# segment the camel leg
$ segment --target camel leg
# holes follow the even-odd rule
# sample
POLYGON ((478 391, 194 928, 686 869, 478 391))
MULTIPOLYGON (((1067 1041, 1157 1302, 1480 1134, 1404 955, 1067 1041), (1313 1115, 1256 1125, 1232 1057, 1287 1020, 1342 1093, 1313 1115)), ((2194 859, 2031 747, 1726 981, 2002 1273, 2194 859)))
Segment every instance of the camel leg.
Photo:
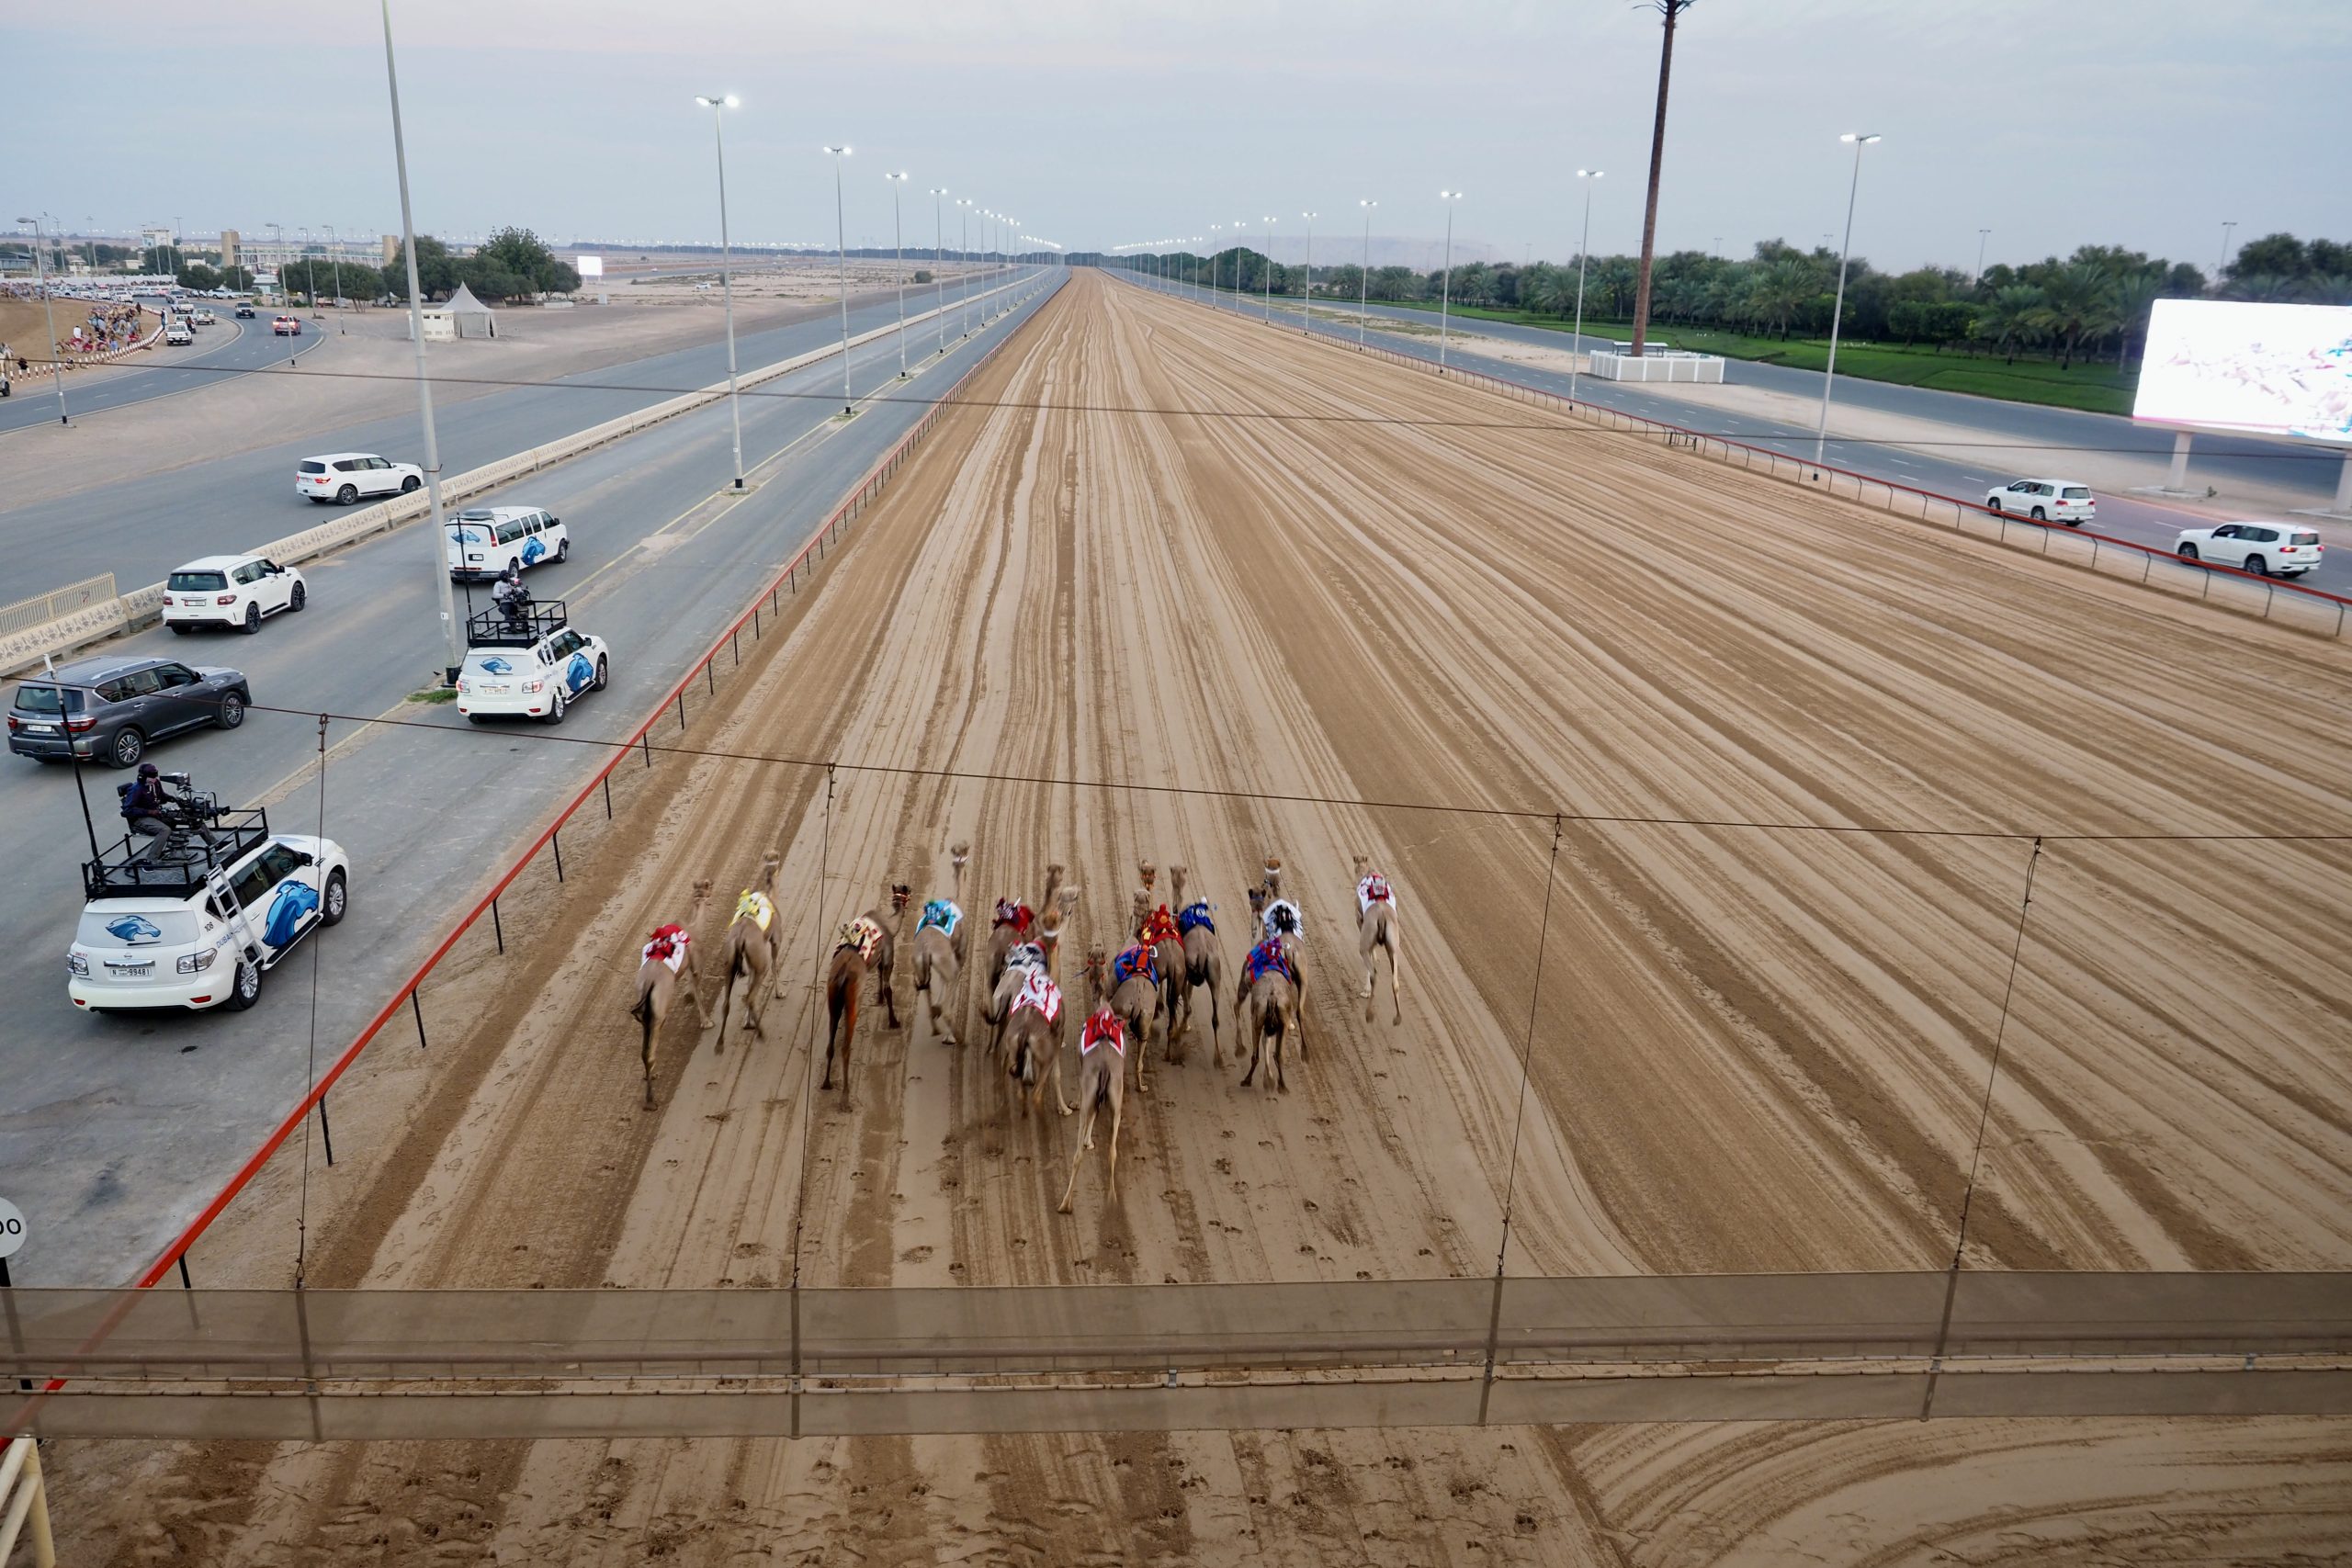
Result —
POLYGON ((1093 1147, 1091 1130, 1094 1117, 1094 1105, 1090 1102, 1086 1108, 1080 1130, 1080 1147, 1073 1152, 1070 1176, 1057 1212, 1068 1215, 1071 1210, 1076 1181, 1082 1164, 1083 1155, 1093 1147))
POLYGON ((1392 1024, 1401 1024, 1401 969, 1400 942, 1397 931, 1393 922, 1386 935, 1385 946, 1389 962, 1393 1009, 1392 1024))
POLYGON ((892 988, 894 963, 880 965, 877 970, 881 997, 886 1008, 886 1014, 888 1027, 895 1029, 902 1027, 895 1010, 895 999, 892 988))
POLYGON ((1254 996, 1237 1004, 1237 1055, 1248 1057, 1248 1066, 1239 1081, 1242 1088, 1250 1087, 1254 1079, 1263 1050, 1262 1036, 1258 1019, 1259 1008, 1254 996), (1241 1036, 1247 1029, 1247 1044, 1241 1036))
POLYGON ((1360 923, 1360 959, 1363 969, 1363 982, 1360 994, 1365 1002, 1365 1020, 1368 1023, 1373 1018, 1372 1001, 1374 987, 1374 950, 1381 942, 1380 921, 1376 915, 1368 914, 1360 923))
POLYGON ((1108 1200, 1115 1203, 1118 1199, 1116 1170, 1118 1153, 1118 1140, 1122 1119, 1123 1097, 1114 1094, 1111 1100, 1112 1117, 1108 1156, 1108 1200))
POLYGON ((702 1029, 710 1028, 711 1021, 703 998, 697 965, 689 951, 685 966, 686 976, 690 982, 689 988, 702 1029))
POLYGON ((1063 1090, 1063 1073, 1061 1043, 1058 1038, 1054 1042, 1053 1059, 1053 1074, 1054 1089, 1060 1116, 1067 1117, 1073 1113, 1074 1109, 1067 1102, 1063 1090))

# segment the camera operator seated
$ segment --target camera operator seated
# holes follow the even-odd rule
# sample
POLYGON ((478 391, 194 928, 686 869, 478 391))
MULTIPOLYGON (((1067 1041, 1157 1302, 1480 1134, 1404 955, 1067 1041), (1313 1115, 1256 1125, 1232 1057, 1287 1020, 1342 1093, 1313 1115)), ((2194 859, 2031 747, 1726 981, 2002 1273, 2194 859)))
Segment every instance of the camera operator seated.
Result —
POLYGON ((148 837, 164 836, 193 820, 187 799, 171 795, 155 763, 143 762, 139 766, 135 782, 121 793, 121 812, 131 834, 148 837))

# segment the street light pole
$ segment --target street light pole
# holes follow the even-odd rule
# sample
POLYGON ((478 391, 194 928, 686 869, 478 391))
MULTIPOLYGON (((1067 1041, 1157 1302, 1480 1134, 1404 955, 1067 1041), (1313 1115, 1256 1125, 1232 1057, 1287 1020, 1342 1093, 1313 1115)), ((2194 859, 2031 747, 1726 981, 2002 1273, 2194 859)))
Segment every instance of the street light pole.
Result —
POLYGON ((1980 247, 1974 273, 1972 277, 1972 288, 1977 286, 1981 281, 1986 243, 1991 231, 1989 228, 1980 228, 1980 247))
POLYGON ((736 344, 731 310, 731 243, 727 206, 723 147, 723 114, 728 107, 737 107, 739 100, 731 94, 717 96, 696 95, 696 104, 713 108, 722 241, 722 294, 729 368, 729 397, 733 436, 734 475, 732 489, 740 492, 746 489, 741 425, 736 344))
POLYGON ((334 225, 325 225, 325 231, 329 239, 333 262, 333 284, 338 304, 338 335, 347 335, 347 328, 343 319, 340 280, 340 254, 339 244, 334 225))
POLYGON ((837 249, 844 389, 844 416, 854 416, 854 408, 851 377, 845 256, 845 222, 842 192, 842 163, 853 151, 845 144, 841 146, 829 146, 824 149, 835 160, 837 210, 837 249))
POLYGON ((449 661, 444 675, 446 682, 453 685, 465 657, 464 629, 458 621, 450 575, 447 568, 447 532, 444 521, 440 468, 429 380, 426 371, 421 290, 415 235, 407 175, 388 0, 379 0, 386 44, 388 89, 390 96, 402 222, 411 333, 413 343, 423 436, 432 555, 438 605, 449 661))
POLYGON ((1815 453, 1816 467, 1823 461, 1842 309, 1842 301, 1850 251, 1851 228, 1863 147, 1883 140, 1879 134, 1846 133, 1839 140, 1852 143, 1856 152, 1849 186, 1849 199, 1831 330, 1815 453))
POLYGON ((962 232, 959 246, 959 336, 968 337, 970 330, 968 316, 971 264, 968 247, 970 209, 973 204, 970 197, 959 197, 956 202, 961 211, 962 232))
POLYGON ((278 287, 277 293, 282 306, 286 298, 286 266, 283 254, 282 225, 275 222, 265 224, 273 231, 273 247, 276 254, 275 265, 278 287))
POLYGON ((903 265, 903 235, 900 219, 900 197, 905 181, 910 177, 909 173, 903 171, 894 174, 886 174, 885 178, 891 183, 893 192, 894 243, 897 254, 897 264, 901 368, 899 378, 902 381, 908 378, 905 302, 905 276, 903 265))
POLYGON ((1262 220, 1266 227, 1266 259, 1264 270, 1264 281, 1262 292, 1264 300, 1263 310, 1265 321, 1271 322, 1271 286, 1273 263, 1271 254, 1272 239, 1276 220, 1273 216, 1268 215, 1262 220))
POLYGON ((1373 211, 1379 204, 1374 200, 1364 198, 1358 202, 1363 213, 1363 260, 1360 271, 1359 348, 1365 346, 1368 318, 1369 234, 1373 211))
POLYGON ((1312 254, 1313 221, 1320 215, 1313 210, 1302 214, 1307 224, 1306 234, 1306 259, 1302 288, 1302 332, 1311 331, 1312 254))
POLYGON ((939 336, 938 354, 944 355, 944 220, 939 198, 948 194, 946 187, 931 187, 929 191, 934 197, 935 243, 934 254, 935 319, 939 336))
POLYGON ((2222 243, 2214 276, 2214 288, 2217 294, 2222 287, 2222 274, 2227 265, 2230 250, 2231 233, 2237 225, 2237 220, 2224 220, 2221 225, 2222 231, 2222 243))
POLYGON ((20 217, 17 221, 32 228, 34 234, 34 254, 37 270, 37 286, 41 295, 51 344, 51 362, 53 382, 58 399, 61 424, 70 424, 62 374, 62 355, 54 328, 53 301, 46 286, 45 260, 42 255, 40 224, 37 218, 20 217))
POLYGON ((1446 204, 1447 220, 1443 271, 1442 276, 1441 341, 1440 367, 1442 375, 1446 366, 1450 305, 1451 238, 1454 206, 1464 195, 1461 191, 1442 191, 1438 194, 1446 204))
MULTIPOLYGON (((1581 320, 1589 257, 1589 217, 1593 183, 1586 183, 1585 187, 1584 217, 1578 253, 1579 266, 1575 323, 1571 342, 1571 383, 1569 396, 1573 402, 1582 351, 1581 335, 1581 320)), ((1580 181, 1596 182, 1603 177, 1603 171, 1578 169, 1576 174, 1580 181)))

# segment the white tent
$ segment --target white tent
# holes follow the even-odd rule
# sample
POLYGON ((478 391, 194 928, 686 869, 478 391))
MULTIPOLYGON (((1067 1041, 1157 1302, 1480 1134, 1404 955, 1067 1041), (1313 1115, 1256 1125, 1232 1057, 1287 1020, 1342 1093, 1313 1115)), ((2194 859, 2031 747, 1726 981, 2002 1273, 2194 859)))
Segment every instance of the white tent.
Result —
POLYGON ((426 341, 444 341, 460 338, 493 338, 497 335, 494 312, 471 293, 469 288, 461 283, 458 290, 448 300, 438 305, 427 305, 423 311, 426 341))

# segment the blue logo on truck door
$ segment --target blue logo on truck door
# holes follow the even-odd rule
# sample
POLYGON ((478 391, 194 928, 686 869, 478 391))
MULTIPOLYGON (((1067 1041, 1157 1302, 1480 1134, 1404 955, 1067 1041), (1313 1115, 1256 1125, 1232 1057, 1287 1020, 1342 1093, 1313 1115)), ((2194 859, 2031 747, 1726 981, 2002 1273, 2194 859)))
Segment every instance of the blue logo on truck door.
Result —
POLYGON ((301 882, 289 878, 280 884, 272 900, 265 926, 264 942, 272 948, 283 948, 291 942, 304 917, 319 908, 320 897, 315 889, 301 882))

